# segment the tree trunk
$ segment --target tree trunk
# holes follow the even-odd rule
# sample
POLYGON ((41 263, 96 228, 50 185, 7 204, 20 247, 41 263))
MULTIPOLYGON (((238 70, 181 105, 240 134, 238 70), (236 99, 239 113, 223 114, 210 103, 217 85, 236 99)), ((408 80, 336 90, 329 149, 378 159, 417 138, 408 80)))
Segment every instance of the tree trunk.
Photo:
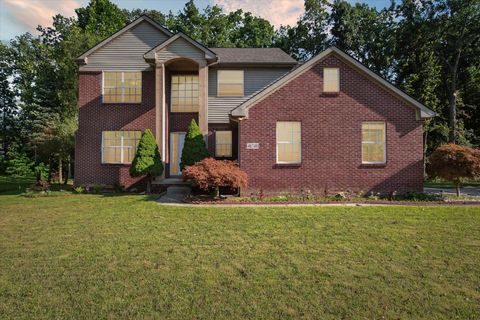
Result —
POLYGON ((457 55, 455 59, 454 63, 451 69, 452 74, 449 94, 449 143, 455 143, 456 139, 456 120, 457 110, 456 106, 457 96, 457 77, 459 65, 461 54, 461 47, 457 51, 457 55))
POLYGON ((53 163, 51 155, 49 158, 49 165, 48 178, 47 180, 49 184, 51 183, 52 179, 52 171, 53 163))
POLYGON ((151 193, 151 176, 149 173, 147 176, 147 182, 146 193, 149 194, 151 193))
POLYGON ((213 197, 218 198, 220 197, 220 195, 219 186, 216 186, 215 191, 215 196, 213 197))
POLYGON ((455 180, 456 193, 457 197, 459 197, 461 193, 460 190, 460 182, 458 179, 456 182, 455 180))
POLYGON ((60 184, 63 180, 63 160, 62 155, 59 155, 58 160, 58 181, 60 184))
POLYGON ((68 184, 68 180, 70 177, 70 166, 71 168, 70 154, 67 158, 67 172, 65 176, 64 183, 64 185, 67 185, 68 184))

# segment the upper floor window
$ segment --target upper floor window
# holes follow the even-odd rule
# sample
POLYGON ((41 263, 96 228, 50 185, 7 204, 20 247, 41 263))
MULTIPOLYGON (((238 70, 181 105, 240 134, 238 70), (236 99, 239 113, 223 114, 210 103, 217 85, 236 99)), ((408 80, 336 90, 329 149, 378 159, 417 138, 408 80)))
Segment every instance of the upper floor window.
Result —
POLYGON ((323 71, 323 91, 326 92, 330 92, 332 93, 339 92, 340 83, 339 72, 339 68, 324 68, 323 71))
POLYGON ((244 96, 244 70, 218 70, 217 77, 217 96, 244 96))
POLYGON ((215 156, 218 157, 231 157, 232 155, 232 131, 216 131, 215 136, 215 156))
POLYGON ((142 132, 140 131, 102 131, 102 163, 122 164, 129 163, 133 161, 142 132))
POLYGON ((199 79, 198 75, 173 75, 171 81, 172 79, 171 90, 171 112, 199 112, 199 79))
POLYGON ((276 124, 276 135, 277 163, 282 164, 297 164, 301 163, 301 122, 291 121, 278 121, 276 124))
POLYGON ((141 103, 142 85, 142 76, 141 72, 121 72, 105 71, 103 74, 103 103, 141 103))
POLYGON ((386 162, 386 124, 383 122, 363 122, 362 125, 362 163, 369 164, 382 164, 386 162))

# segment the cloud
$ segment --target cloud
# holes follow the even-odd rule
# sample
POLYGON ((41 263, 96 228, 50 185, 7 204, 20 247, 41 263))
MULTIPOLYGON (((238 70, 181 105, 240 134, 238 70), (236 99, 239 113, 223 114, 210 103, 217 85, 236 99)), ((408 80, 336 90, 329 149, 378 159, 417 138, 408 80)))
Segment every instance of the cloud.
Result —
POLYGON ((35 30, 38 25, 47 26, 51 26, 52 22, 52 17, 57 14, 61 14, 68 17, 75 15, 74 9, 81 7, 81 4, 76 0, 3 0, 5 5, 8 9, 10 17, 16 20, 32 31, 35 30))
POLYGON ((281 25, 295 25, 299 16, 304 13, 304 0, 214 0, 214 3, 222 7, 225 11, 230 12, 239 9, 251 12, 255 15, 257 15, 270 21, 274 26, 278 27, 281 25))

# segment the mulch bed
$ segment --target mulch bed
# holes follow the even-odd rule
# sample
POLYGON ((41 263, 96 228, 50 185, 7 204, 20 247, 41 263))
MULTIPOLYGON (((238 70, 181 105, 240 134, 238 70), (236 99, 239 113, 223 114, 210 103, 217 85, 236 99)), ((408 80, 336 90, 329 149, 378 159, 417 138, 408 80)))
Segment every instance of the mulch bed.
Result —
POLYGON ((351 201, 347 200, 329 201, 233 201, 228 199, 215 199, 204 197, 192 197, 184 200, 184 203, 206 205, 235 205, 239 206, 246 205, 276 205, 280 206, 289 205, 307 205, 328 204, 361 205, 365 204, 370 205, 397 205, 420 206, 463 206, 461 205, 470 206, 480 206, 480 201, 472 200, 459 200, 437 201, 411 201, 389 200, 370 200, 366 199, 363 201, 351 201))

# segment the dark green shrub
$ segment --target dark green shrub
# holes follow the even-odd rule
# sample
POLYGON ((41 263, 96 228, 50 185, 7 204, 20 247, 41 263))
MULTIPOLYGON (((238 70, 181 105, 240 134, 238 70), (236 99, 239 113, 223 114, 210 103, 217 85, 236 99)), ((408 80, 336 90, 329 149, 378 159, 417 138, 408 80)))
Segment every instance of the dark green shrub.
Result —
POLYGON ((39 164, 34 167, 34 173, 37 180, 46 180, 48 177, 48 173, 49 169, 47 165, 42 162, 39 163, 39 164))
POLYGON ((411 192, 409 193, 402 194, 398 195, 396 195, 392 198, 395 200, 404 201, 437 201, 441 200, 441 196, 439 195, 434 194, 420 193, 411 192))
POLYGON ((162 174, 164 169, 163 166, 161 156, 159 152, 158 146, 152 133, 148 128, 143 133, 140 140, 135 157, 130 168, 130 176, 134 177, 145 176, 147 177, 147 193, 151 193, 151 187, 152 179, 156 176, 162 174))
POLYGON ((6 174, 11 176, 18 177, 27 177, 33 175, 32 166, 33 168, 33 163, 30 159, 25 153, 9 152, 9 160, 7 161, 6 174))
POLYGON ((195 164, 210 156, 204 139, 199 127, 194 119, 192 119, 190 124, 188 127, 185 139, 181 157, 180 169, 184 170, 186 166, 190 166, 195 164))

